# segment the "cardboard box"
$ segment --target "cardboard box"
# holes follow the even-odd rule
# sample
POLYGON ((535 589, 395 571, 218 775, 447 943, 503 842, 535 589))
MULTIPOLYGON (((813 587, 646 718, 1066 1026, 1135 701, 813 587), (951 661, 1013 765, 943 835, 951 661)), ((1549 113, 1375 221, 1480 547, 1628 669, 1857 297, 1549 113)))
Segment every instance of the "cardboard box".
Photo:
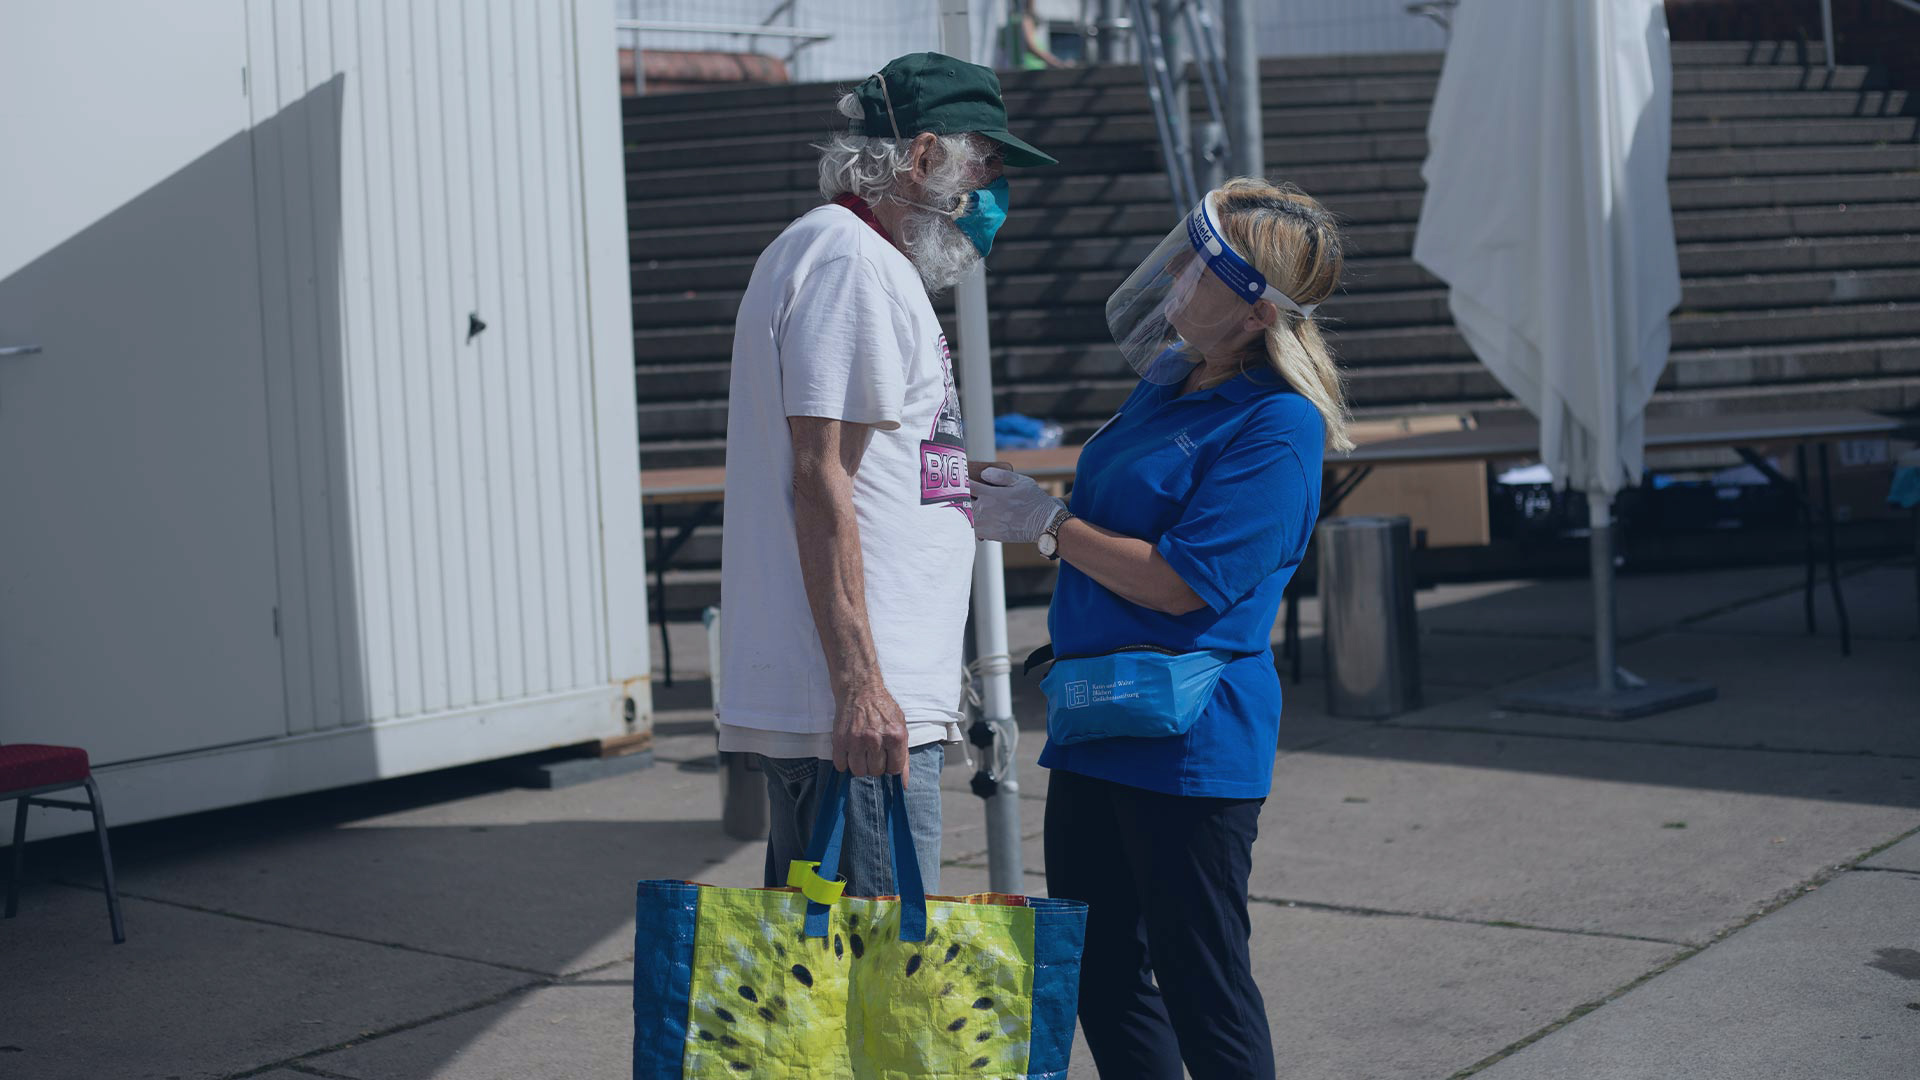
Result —
MULTIPOLYGON (((1476 462, 1378 466, 1347 498, 1334 516, 1405 515, 1411 519, 1418 547, 1423 531, 1426 547, 1482 546, 1491 542, 1486 464, 1476 462)), ((1355 422, 1349 434, 1358 446, 1418 434, 1460 429, 1464 422, 1461 417, 1441 415, 1355 422)))

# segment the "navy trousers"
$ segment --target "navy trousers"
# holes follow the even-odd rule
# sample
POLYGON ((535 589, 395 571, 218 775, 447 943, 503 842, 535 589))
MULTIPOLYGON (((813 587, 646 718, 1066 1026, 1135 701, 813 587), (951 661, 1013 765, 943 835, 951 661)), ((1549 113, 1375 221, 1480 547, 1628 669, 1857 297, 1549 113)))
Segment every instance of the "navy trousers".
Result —
POLYGON ((1276 1070, 1265 1006, 1250 967, 1248 881, 1261 801, 1170 796, 1056 770, 1051 776, 1046 804, 1045 847, 1049 895, 1089 904, 1079 1001, 1080 1023, 1101 1076, 1113 1080, 1181 1080, 1183 1062, 1194 1080, 1270 1080, 1276 1070))

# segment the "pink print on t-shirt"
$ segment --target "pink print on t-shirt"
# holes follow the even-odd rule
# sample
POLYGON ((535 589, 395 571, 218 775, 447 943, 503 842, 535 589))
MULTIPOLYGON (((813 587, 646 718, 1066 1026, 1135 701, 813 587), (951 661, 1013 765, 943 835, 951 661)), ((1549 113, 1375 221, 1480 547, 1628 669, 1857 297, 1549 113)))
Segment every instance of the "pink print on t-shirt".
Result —
POLYGON ((921 504, 926 505, 946 504, 953 507, 972 519, 968 460, 965 448, 965 429, 952 372, 950 350, 944 334, 939 334, 938 340, 944 383, 944 394, 929 437, 921 443, 921 504))

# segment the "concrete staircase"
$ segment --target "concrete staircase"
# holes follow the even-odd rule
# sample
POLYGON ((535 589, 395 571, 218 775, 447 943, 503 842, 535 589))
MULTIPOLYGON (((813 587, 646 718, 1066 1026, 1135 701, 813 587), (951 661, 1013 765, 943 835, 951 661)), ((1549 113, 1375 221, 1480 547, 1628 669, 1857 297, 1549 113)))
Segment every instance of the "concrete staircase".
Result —
MULTIPOLYGON (((1677 43, 1671 188, 1686 293, 1656 411, 1704 413, 1822 406, 1920 410, 1920 101, 1873 68, 1825 69, 1817 46, 1768 43, 1677 43)), ((627 162, 642 456, 649 466, 719 463, 723 449, 732 316, 758 252, 795 216, 816 205, 812 143, 829 130, 835 86, 781 86, 626 101, 627 162)), ((1061 167, 1013 177, 1013 212, 989 262, 997 407, 1059 420, 1079 439, 1109 416, 1132 385, 1108 340, 1101 309, 1107 295, 1174 220, 1138 69, 1118 67, 1002 75, 1018 131, 1063 160, 1061 167)), ((1263 64, 1268 171, 1313 193, 1346 220, 1349 256, 1345 293, 1324 307, 1361 416, 1514 408, 1451 326, 1444 289, 1409 258, 1421 200, 1426 117, 1441 62, 1438 54, 1270 60, 1263 64)), ((697 537, 676 564, 696 568, 718 564, 717 533, 697 537)), ((682 611, 706 602, 706 574, 694 573, 669 603, 682 611)))

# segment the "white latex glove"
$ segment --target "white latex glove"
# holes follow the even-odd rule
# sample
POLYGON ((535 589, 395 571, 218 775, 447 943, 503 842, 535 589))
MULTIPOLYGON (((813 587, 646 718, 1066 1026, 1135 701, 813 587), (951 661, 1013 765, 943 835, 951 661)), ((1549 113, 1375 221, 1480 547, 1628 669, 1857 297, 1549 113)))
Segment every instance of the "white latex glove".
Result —
POLYGON ((1036 541, 1056 512, 1066 506, 1065 501, 1048 494, 1030 477, 1000 468, 988 468, 981 473, 981 482, 972 486, 975 533, 979 539, 1004 542, 1031 543, 1036 541))

